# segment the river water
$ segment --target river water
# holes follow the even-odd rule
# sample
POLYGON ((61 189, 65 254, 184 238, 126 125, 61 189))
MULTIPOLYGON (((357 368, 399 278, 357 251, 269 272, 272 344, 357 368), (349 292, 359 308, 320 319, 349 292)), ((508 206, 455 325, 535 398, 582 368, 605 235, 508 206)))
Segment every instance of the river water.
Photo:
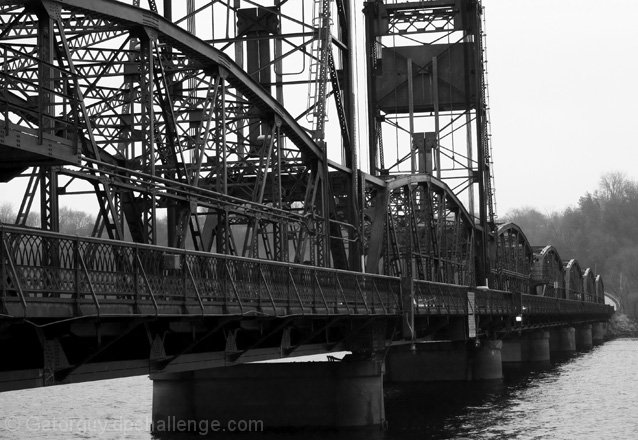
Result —
MULTIPOLYGON (((638 339, 617 339, 540 369, 506 369, 504 381, 477 383, 386 385, 386 402, 387 430, 305 431, 258 434, 252 433, 234 434, 210 433, 208 438, 283 438, 293 440, 310 438, 339 440, 354 439, 402 440, 445 439, 638 439, 638 339)), ((149 440, 153 438, 149 432, 152 397, 152 384, 146 376, 114 380, 0 393, 0 439, 24 440, 29 439, 129 439, 149 440)), ((197 434, 183 439, 204 438, 197 434)))

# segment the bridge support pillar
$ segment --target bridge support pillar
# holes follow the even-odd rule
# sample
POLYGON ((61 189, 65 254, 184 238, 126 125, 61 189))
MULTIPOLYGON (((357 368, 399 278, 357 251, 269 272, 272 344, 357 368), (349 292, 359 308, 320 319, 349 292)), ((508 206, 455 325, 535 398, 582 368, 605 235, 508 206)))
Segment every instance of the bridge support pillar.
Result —
POLYGON ((464 341, 448 342, 433 342, 417 343, 413 348, 408 345, 395 347, 389 351, 386 357, 387 374, 386 379, 392 382, 430 382, 502 379, 502 363, 501 354, 502 342, 498 340, 483 340, 478 348, 468 344, 464 341))
POLYGON ((176 424, 192 423, 194 428, 199 429, 198 423, 214 420, 225 426, 228 421, 259 421, 264 429, 287 427, 327 427, 372 426, 384 424, 385 415, 383 393, 383 362, 376 360, 349 360, 347 356, 342 362, 311 362, 246 364, 229 367, 179 373, 168 373, 152 375, 153 385, 153 428, 158 433, 165 430, 186 432, 176 424))
POLYGON ((576 348, 579 350, 588 350, 593 347, 592 334, 592 325, 585 325, 576 328, 576 348))
POLYGON ((528 339, 528 362, 539 362, 546 363, 550 361, 550 331, 538 330, 531 332, 527 335, 528 339))
POLYGON ((604 342, 604 340, 606 332, 605 323, 600 322, 598 323, 594 323, 592 326, 592 343, 595 344, 600 344, 604 342))
POLYGON ((550 335, 548 331, 538 330, 525 333, 519 337, 503 341, 502 360, 505 363, 540 362, 548 362, 550 359, 550 335))
POLYGON ((387 369, 386 380, 393 382, 427 382, 450 381, 460 381, 471 380, 471 369, 469 369, 469 352, 465 341, 457 342, 432 342, 418 343, 411 347, 407 345, 392 347, 386 357, 386 365, 387 369))
POLYGON ((527 339, 523 336, 505 340, 504 339, 501 354, 503 364, 504 363, 521 363, 526 361, 528 356, 528 348, 529 344, 527 339))
POLYGON ((552 330, 550 336, 550 350, 553 352, 566 353, 570 353, 576 351, 575 334, 575 328, 571 327, 565 327, 552 330))
POLYGON ((477 348, 474 354, 473 367, 472 371, 474 380, 480 380, 503 379, 502 365, 502 358, 501 353, 503 344, 501 340, 485 340, 481 342, 481 346, 477 348))

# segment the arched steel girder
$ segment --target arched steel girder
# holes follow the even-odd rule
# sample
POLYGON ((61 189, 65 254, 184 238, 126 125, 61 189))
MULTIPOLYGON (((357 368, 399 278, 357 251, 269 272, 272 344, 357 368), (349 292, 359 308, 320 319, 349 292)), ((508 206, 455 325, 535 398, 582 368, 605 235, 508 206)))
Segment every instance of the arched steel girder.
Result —
POLYGON ((386 181, 382 195, 371 200, 371 206, 368 212, 375 217, 368 220, 370 225, 368 238, 367 271, 380 270, 389 275, 410 277, 414 279, 427 280, 466 285, 474 285, 474 225, 470 216, 461 203, 447 185, 435 178, 425 175, 409 175, 386 181))
POLYGON ((605 302, 605 299, 609 299, 612 303, 614 303, 616 307, 615 308, 616 312, 622 312, 623 310, 623 306, 622 301, 618 297, 611 293, 605 290, 604 295, 603 302, 605 302))
POLYGON ((591 268, 587 268, 583 274, 583 301, 594 302, 596 301, 596 276, 591 268))
POLYGON ((601 275, 597 275, 595 281, 596 302, 603 303, 604 303, 604 298, 606 294, 605 291, 603 279, 601 275))
POLYGON ((537 295, 562 298, 564 296, 565 284, 565 278, 563 264, 556 248, 550 245, 543 247, 534 247, 534 260, 532 272, 532 283, 537 295))
MULTIPOLYGON (((260 110, 278 117, 282 122, 282 130, 295 145, 311 157, 323 160, 324 155, 314 141, 277 100, 268 93, 227 55, 155 13, 117 1, 103 0, 93 0, 89 2, 81 0, 47 0, 42 3, 48 3, 63 10, 79 12, 108 21, 122 28, 133 30, 148 29, 156 32, 156 36, 159 41, 173 48, 178 49, 191 61, 196 61, 202 70, 216 71, 220 69, 226 73, 226 80, 260 110)), ((30 0, 15 1, 15 4, 30 4, 37 3, 30 0)))
POLYGON ((525 275, 529 275, 533 258, 533 249, 524 233, 520 227, 513 223, 507 223, 502 225, 498 228, 496 236, 497 248, 497 267, 525 275))
POLYGON ((490 285, 501 290, 514 291, 526 294, 530 292, 531 274, 533 259, 533 250, 527 238, 521 228, 517 225, 513 223, 507 223, 500 226, 496 232, 495 241, 495 256, 492 257, 494 261, 492 265, 491 274, 492 279, 490 285))
MULTIPOLYGON (((2 150, 16 152, 16 136, 29 140, 29 155, 17 157, 10 174, 35 164, 47 168, 51 163, 63 166, 57 174, 88 181, 95 187, 102 219, 95 231, 105 228, 112 238, 123 238, 127 230, 135 241, 155 242, 156 209, 166 209, 171 230, 179 231, 168 244, 183 248, 188 230, 196 248, 249 256, 330 265, 330 256, 339 267, 348 268, 342 228, 351 229, 336 209, 328 180, 329 166, 325 153, 281 105, 226 55, 155 14, 122 3, 102 0, 87 2, 72 0, 4 3, 0 9, 0 17, 3 63, 2 82, 3 120, 11 135, 3 140, 2 150), (258 137, 245 133, 256 125, 258 137)), ((351 171, 336 166, 334 173, 345 174, 351 171)))
POLYGON ((565 289, 566 299, 571 299, 578 300, 582 299, 583 287, 583 274, 580 265, 576 259, 572 259, 563 263, 565 272, 565 289))

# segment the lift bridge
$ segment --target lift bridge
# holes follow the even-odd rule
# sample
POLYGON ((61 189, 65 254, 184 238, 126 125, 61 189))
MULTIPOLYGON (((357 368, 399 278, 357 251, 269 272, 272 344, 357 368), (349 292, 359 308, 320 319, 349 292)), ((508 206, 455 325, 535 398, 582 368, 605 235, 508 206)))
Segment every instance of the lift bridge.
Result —
POLYGON ((13 389, 150 373, 158 375, 226 367, 258 360, 346 350, 361 358, 380 358, 392 348, 442 340, 475 346, 529 332, 584 326, 607 321, 613 310, 604 304, 602 278, 543 243, 530 244, 518 225, 498 223, 495 213, 482 7, 480 0, 383 1, 313 0, 142 2, 98 0, 7 0, 0 3, 0 181, 21 181, 25 192, 14 224, 1 224, 0 389, 13 389), (97 214, 91 237, 60 234, 60 206, 78 205, 97 214))

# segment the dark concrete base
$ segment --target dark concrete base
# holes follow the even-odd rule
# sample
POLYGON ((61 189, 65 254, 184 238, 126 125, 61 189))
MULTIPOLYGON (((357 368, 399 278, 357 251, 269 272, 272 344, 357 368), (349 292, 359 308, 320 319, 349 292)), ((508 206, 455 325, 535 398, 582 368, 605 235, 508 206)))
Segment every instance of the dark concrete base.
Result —
POLYGON ((528 361, 538 363, 546 363, 550 362, 550 335, 549 331, 540 330, 529 333, 528 338, 529 342, 528 353, 528 361))
POLYGON ((555 352, 564 354, 568 353, 572 353, 576 351, 575 328, 571 327, 565 327, 561 328, 555 329, 550 332, 550 348, 551 352, 555 352))
POLYGON ((606 324, 602 322, 598 322, 600 323, 594 323, 592 326, 592 342, 594 345, 601 344, 604 342, 606 334, 606 324))
POLYGON ((472 380, 488 380, 503 379, 501 351, 502 347, 502 341, 498 340, 487 340, 485 341, 481 341, 480 347, 476 348, 474 352, 474 356, 472 360, 472 380))
POLYGON ((576 346, 577 350, 589 350, 593 347, 592 334, 592 325, 585 325, 576 328, 575 339, 576 346))
POLYGON ((502 355, 502 362, 507 363, 522 363, 527 361, 528 354, 529 348, 528 339, 522 336, 514 338, 511 339, 503 340, 502 355))
POLYGON ((550 335, 548 331, 538 330, 526 332, 517 337, 503 341, 502 360, 505 363, 524 363, 528 362, 535 363, 549 363, 550 359, 550 335))
POLYGON ((153 375, 153 416, 154 426, 158 426, 166 420, 217 420, 224 424, 230 420, 257 420, 262 422, 264 429, 287 427, 338 427, 383 425, 385 417, 383 395, 383 363, 379 361, 345 361, 339 362, 319 362, 248 364, 231 367, 184 373, 153 375))
POLYGON ((482 341, 478 348, 463 341, 457 342, 433 342, 417 343, 414 347, 406 346, 393 347, 386 356, 386 365, 387 369, 386 380, 392 382, 428 382, 502 379, 501 353, 502 343, 498 341, 482 341))

